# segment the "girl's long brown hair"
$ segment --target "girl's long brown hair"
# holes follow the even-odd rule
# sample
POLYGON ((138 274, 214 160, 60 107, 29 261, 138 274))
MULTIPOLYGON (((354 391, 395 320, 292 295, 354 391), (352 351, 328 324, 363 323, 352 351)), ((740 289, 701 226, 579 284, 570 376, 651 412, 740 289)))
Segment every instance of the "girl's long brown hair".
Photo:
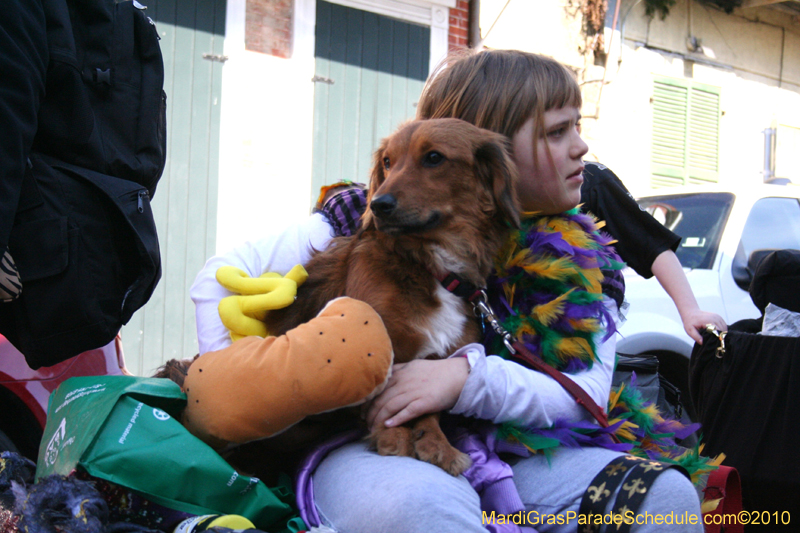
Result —
POLYGON ((514 50, 484 50, 479 52, 469 51, 456 53, 447 57, 437 68, 424 87, 417 109, 417 119, 440 118, 459 118, 483 128, 503 134, 510 138, 518 131, 529 118, 534 118, 534 140, 544 136, 544 112, 568 106, 581 107, 582 101, 580 89, 572 73, 562 64, 546 56, 514 50))

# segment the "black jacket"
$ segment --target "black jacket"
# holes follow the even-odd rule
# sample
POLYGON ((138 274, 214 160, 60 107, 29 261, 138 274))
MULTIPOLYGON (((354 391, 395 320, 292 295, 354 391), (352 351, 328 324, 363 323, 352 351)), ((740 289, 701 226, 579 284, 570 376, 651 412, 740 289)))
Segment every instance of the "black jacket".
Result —
POLYGON ((18 203, 27 161, 36 134, 39 108, 45 94, 45 76, 49 58, 46 35, 45 11, 41 0, 4 0, 3 5, 3 15, 0 19, 0 116, 0 252, 7 246, 18 203))

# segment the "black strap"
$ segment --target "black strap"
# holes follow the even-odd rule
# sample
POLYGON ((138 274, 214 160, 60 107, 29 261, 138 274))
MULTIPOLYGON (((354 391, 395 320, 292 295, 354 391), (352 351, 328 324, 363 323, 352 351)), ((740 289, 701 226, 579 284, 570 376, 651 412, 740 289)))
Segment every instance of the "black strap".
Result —
POLYGON ((451 272, 442 276, 436 275, 436 277, 444 288, 455 295, 468 301, 471 302, 482 294, 482 290, 470 282, 451 272))
POLYGON ((630 455, 615 458, 595 476, 583 496, 579 510, 579 515, 584 526, 581 532, 589 533, 598 532, 603 524, 612 525, 607 531, 627 533, 635 523, 638 510, 657 477, 666 470, 676 468, 688 477, 688 473, 680 466, 642 458, 630 455), (611 497, 620 485, 621 487, 612 507, 611 514, 607 515, 605 511, 611 497))

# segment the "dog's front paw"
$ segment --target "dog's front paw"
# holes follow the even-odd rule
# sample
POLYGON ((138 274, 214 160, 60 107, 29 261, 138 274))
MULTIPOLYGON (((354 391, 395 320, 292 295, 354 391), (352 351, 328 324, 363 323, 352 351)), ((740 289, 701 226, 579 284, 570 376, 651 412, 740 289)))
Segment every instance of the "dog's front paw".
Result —
MULTIPOLYGON (((458 476, 471 466, 472 462, 469 456, 459 451, 450 444, 443 435, 438 435, 432 432, 426 432, 418 436, 414 443, 414 448, 416 457, 421 460, 429 463, 438 466, 453 476, 458 476)), ((418 429, 418 433, 425 431, 418 429)))
POLYGON ((392 455, 397 456, 401 456, 414 457, 414 446, 411 429, 403 426, 391 428, 385 428, 372 432, 369 437, 371 449, 376 450, 379 455, 386 456, 392 455))

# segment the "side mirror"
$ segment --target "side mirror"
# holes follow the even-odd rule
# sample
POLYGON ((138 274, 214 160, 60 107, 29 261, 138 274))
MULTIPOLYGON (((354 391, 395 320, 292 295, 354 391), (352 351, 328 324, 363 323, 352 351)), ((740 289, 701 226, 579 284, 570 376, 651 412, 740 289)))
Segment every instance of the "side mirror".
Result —
POLYGON ((732 275, 735 282, 742 290, 749 292, 749 288, 755 271, 763 259, 771 253, 777 251, 777 249, 762 249, 754 250, 746 260, 743 246, 740 242, 732 263, 732 275))

